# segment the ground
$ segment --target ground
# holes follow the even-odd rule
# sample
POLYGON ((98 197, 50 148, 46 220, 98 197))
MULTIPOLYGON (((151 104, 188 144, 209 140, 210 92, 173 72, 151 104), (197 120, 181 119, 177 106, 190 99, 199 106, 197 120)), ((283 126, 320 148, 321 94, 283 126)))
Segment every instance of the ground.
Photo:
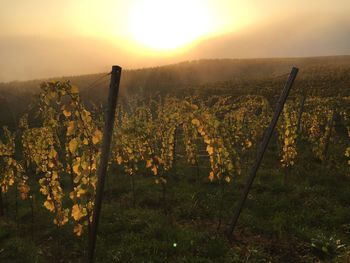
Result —
MULTIPOLYGON (((299 142, 300 146, 297 164, 293 167, 288 175, 279 167, 278 147, 274 143, 270 145, 231 240, 226 237, 225 233, 254 158, 248 155, 241 174, 226 186, 222 206, 222 222, 219 230, 221 190, 219 182, 210 182, 207 177, 208 171, 206 160, 201 161, 199 176, 194 167, 189 167, 182 158, 177 160, 176 167, 168 176, 165 199, 163 197, 161 186, 154 183, 156 178, 142 172, 135 177, 135 206, 133 206, 133 197, 130 178, 114 167, 110 169, 105 192, 102 215, 97 243, 97 262, 350 262, 350 177, 347 177, 348 169, 341 158, 335 158, 322 162, 315 158, 306 142, 299 142)), ((58 229, 52 222, 52 216, 42 205, 42 196, 36 196, 34 201, 18 201, 18 215, 16 220, 14 191, 10 191, 4 200, 7 205, 5 216, 0 219, 0 262, 83 262, 87 245, 86 234, 79 238, 73 235, 72 224, 58 229)), ((331 150, 331 156, 339 153, 341 149, 334 146, 331 150)))

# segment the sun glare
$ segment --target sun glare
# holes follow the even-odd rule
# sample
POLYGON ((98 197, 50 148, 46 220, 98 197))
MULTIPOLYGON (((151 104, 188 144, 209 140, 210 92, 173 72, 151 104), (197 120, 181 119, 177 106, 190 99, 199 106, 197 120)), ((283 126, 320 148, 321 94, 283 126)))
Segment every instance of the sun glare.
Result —
POLYGON ((211 30, 211 24, 209 12, 204 4, 205 1, 195 0, 179 0, 175 1, 159 0, 136 0, 131 10, 131 29, 133 38, 138 44, 150 49, 164 51, 177 49, 186 46, 202 36, 208 34, 211 30))

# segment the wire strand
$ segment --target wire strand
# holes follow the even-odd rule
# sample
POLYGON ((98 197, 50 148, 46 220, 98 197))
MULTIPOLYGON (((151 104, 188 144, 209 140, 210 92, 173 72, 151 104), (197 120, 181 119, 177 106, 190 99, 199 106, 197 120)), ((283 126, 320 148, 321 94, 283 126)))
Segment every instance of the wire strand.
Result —
POLYGON ((106 77, 112 74, 111 73, 110 71, 109 73, 105 74, 104 74, 96 79, 97 80, 92 81, 85 89, 85 91, 87 91, 93 88, 94 86, 95 85, 106 77))

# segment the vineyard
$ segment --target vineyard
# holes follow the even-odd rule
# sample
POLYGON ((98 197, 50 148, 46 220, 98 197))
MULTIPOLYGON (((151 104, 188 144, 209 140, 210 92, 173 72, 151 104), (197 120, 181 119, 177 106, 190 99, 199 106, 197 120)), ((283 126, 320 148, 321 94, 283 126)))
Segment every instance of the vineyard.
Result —
MULTIPOLYGON (((290 262, 317 262, 321 260, 350 261, 350 190, 350 97, 316 97, 303 94, 289 99, 284 107, 253 190, 248 197, 247 208, 243 212, 233 241, 227 240, 225 233, 248 172, 253 163, 265 132, 271 120, 275 107, 271 100, 259 95, 232 96, 218 95, 205 98, 196 95, 183 97, 169 96, 132 97, 118 103, 102 211, 101 228, 97 241, 97 262, 278 262, 286 258, 290 262)), ((91 229, 104 122, 102 106, 87 106, 81 98, 78 87, 67 82, 50 81, 42 83, 30 115, 26 114, 20 118, 14 130, 4 126, 0 142, 0 262, 81 262, 86 254, 86 240, 91 229)))

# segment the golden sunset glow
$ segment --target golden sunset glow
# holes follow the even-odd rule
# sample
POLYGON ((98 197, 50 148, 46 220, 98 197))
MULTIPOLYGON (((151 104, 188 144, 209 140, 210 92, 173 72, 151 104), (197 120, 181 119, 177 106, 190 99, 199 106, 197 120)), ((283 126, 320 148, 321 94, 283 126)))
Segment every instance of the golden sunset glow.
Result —
POLYGON ((78 34, 82 34, 88 36, 101 37, 116 43, 122 43, 123 47, 129 50, 134 49, 136 53, 152 53, 159 52, 157 55, 172 54, 187 48, 200 39, 210 36, 233 32, 242 29, 246 25, 252 22, 256 18, 254 9, 241 2, 226 0, 179 0, 175 1, 169 0, 137 0, 121 1, 103 0, 105 4, 101 5, 95 2, 75 2, 72 6, 72 11, 70 15, 74 15, 74 28, 78 34))
POLYGON ((147 67, 203 58, 242 58, 347 54, 349 49, 349 25, 350 0, 316 0, 312 1, 298 0, 143 0, 64 0, 57 1, 39 0, 0 0, 0 80, 24 79, 48 76, 106 71, 110 64, 118 63, 127 68, 147 67), (300 25, 296 27, 295 22, 300 20, 300 25))
POLYGON ((130 17, 131 21, 131 32, 132 36, 136 42, 152 49, 169 50, 185 46, 200 37, 213 31, 213 18, 210 13, 207 6, 205 6, 203 1, 195 1, 181 0, 175 1, 153 0, 140 0, 133 2, 134 6, 131 9, 130 17))

